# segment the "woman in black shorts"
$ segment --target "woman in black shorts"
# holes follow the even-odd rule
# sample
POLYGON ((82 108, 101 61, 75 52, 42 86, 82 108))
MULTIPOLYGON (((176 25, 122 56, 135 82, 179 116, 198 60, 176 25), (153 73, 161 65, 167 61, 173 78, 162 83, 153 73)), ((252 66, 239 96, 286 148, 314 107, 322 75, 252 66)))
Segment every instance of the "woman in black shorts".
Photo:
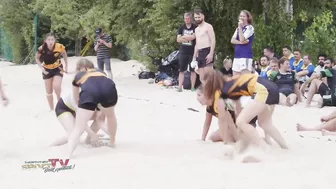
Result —
MULTIPOLYGON (((253 144, 260 148, 264 144, 263 140, 259 137, 258 132, 248 123, 258 115, 258 125, 283 148, 287 149, 288 147, 284 139, 281 135, 277 128, 273 126, 272 117, 275 105, 279 103, 279 92, 276 85, 270 81, 259 77, 253 74, 245 74, 231 78, 223 78, 222 74, 218 71, 214 70, 205 73, 204 78, 205 96, 210 97, 213 95, 213 91, 218 90, 220 85, 218 83, 222 82, 221 97, 221 101, 223 105, 225 99, 230 99, 235 101, 237 117, 236 124, 240 131, 242 131, 243 139, 249 144, 253 144), (249 96, 253 97, 242 109, 239 100, 243 96, 249 96)), ((218 108, 222 110, 223 106, 218 108)))
POLYGON ((117 122, 115 114, 114 108, 118 100, 118 96, 115 84, 112 80, 107 77, 105 73, 97 69, 93 68, 93 63, 87 59, 84 58, 79 60, 78 64, 82 62, 86 64, 92 65, 92 69, 85 69, 77 73, 72 83, 73 87, 73 93, 75 101, 78 105, 76 113, 76 120, 74 129, 70 135, 68 140, 69 146, 69 152, 70 158, 73 153, 79 142, 79 138, 83 133, 87 125, 87 123, 91 118, 98 107, 105 115, 107 119, 107 123, 110 139, 109 147, 115 147, 115 138, 117 127, 117 122), (80 94, 79 89, 81 89, 80 94))
POLYGON ((45 85, 47 99, 49 104, 50 110, 54 110, 53 92, 54 90, 58 100, 60 99, 61 91, 61 85, 64 72, 67 73, 67 54, 64 46, 60 43, 56 43, 56 37, 50 33, 45 36, 45 39, 43 45, 39 47, 37 51, 35 56, 36 62, 42 71, 42 75, 45 85), (62 55, 64 59, 64 68, 61 61, 61 60, 62 55))
MULTIPOLYGON (((64 91, 60 99, 57 103, 55 109, 56 116, 63 127, 67 133, 67 135, 53 142, 51 146, 59 146, 64 144, 68 142, 68 137, 74 128, 76 115, 77 105, 75 102, 72 92, 69 92, 65 94, 64 95, 64 91)), ((105 127, 105 118, 102 114, 101 111, 95 111, 95 112, 91 119, 89 120, 94 120, 90 127, 86 127, 86 131, 88 135, 85 141, 86 144, 91 144, 94 146, 98 146, 100 145, 99 141, 99 137, 100 136, 95 133, 98 132, 100 128, 101 129, 106 133, 108 134, 107 130, 105 127)), ((80 62, 77 66, 77 72, 84 69, 84 70, 87 69, 87 66, 92 67, 94 66, 84 64, 84 62, 80 62)))

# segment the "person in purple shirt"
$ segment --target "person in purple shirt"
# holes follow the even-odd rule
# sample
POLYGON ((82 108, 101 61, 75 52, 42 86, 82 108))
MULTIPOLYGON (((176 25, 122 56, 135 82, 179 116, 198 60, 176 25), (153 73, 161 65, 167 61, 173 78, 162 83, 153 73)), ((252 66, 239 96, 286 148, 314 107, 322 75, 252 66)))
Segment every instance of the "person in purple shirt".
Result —
POLYGON ((233 75, 236 75, 241 73, 242 71, 247 70, 251 72, 252 72, 253 55, 252 51, 252 47, 254 36, 254 29, 252 25, 251 26, 252 21, 252 17, 249 11, 245 10, 240 11, 238 26, 233 35, 231 41, 235 48, 234 53, 234 58, 232 70, 233 70, 233 75))

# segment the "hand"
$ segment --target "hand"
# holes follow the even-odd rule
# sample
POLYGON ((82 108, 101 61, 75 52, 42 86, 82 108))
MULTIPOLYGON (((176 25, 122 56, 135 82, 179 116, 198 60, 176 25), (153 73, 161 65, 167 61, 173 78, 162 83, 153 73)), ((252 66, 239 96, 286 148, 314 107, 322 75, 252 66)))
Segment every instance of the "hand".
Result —
POLYGON ((42 67, 41 69, 43 74, 47 75, 49 72, 48 72, 42 67))
POLYGON ((320 118, 321 122, 326 122, 330 120, 330 117, 328 116, 323 116, 320 118))
POLYGON ((9 104, 9 101, 7 97, 2 97, 3 105, 6 106, 9 104))
POLYGON ((248 38, 247 40, 246 40, 242 42, 239 43, 243 44, 248 44, 249 42, 248 38))
POLYGON ((97 41, 101 44, 104 44, 105 41, 101 39, 100 39, 97 41))
POLYGON ((209 53, 206 58, 206 64, 208 64, 212 62, 213 60, 213 55, 209 53))
POLYGON ((239 20, 238 25, 238 27, 242 28, 243 26, 243 21, 241 20, 239 20))

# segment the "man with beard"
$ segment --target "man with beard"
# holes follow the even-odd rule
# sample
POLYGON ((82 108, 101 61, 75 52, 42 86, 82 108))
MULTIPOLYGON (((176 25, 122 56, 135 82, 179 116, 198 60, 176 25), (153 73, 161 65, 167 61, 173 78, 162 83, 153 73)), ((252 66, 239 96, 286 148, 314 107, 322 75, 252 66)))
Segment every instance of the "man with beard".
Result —
POLYGON ((314 73, 315 73, 319 74, 322 70, 323 72, 324 66, 324 61, 326 60, 327 56, 328 55, 323 54, 319 54, 318 57, 318 64, 315 68, 314 73))
POLYGON ((212 26, 212 25, 204 21, 204 16, 203 12, 200 8, 196 8, 194 11, 194 17, 195 21, 198 25, 198 26, 195 31, 196 37, 196 43, 194 52, 193 61, 191 65, 193 67, 197 67, 201 82, 203 81, 204 70, 207 69, 213 69, 214 55, 215 43, 216 45, 215 36, 214 30, 212 26), (197 62, 195 61, 196 59, 197 57, 197 62))

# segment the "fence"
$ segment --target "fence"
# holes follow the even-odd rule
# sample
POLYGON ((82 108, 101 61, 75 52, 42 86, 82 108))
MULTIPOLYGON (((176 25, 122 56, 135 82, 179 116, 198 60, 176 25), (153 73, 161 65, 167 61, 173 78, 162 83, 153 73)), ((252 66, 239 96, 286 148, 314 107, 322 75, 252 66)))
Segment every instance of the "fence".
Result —
POLYGON ((13 57, 12 50, 9 44, 9 40, 8 39, 5 31, 1 28, 0 29, 0 57, 6 60, 7 61, 13 61, 13 57))

